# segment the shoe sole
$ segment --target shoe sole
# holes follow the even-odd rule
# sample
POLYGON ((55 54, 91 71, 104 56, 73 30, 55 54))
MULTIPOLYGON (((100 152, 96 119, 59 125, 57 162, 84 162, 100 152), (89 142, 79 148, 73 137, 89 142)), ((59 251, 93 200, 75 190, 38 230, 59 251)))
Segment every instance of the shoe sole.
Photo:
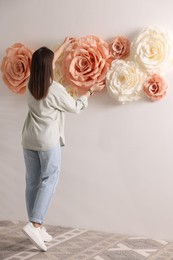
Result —
POLYGON ((22 230, 23 232, 30 240, 36 247, 42 251, 46 252, 47 250, 47 248, 43 249, 40 245, 39 247, 39 243, 38 245, 37 242, 33 239, 32 238, 23 228, 22 230))
POLYGON ((49 240, 45 240, 43 241, 48 243, 52 241, 53 239, 49 240))

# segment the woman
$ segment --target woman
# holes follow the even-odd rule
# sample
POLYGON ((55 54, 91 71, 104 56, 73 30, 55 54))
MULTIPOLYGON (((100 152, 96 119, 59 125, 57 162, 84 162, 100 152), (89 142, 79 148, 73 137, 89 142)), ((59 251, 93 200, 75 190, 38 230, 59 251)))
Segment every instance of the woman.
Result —
POLYGON ((67 92, 63 86, 53 80, 53 71, 56 61, 65 48, 67 44, 71 44, 72 39, 67 38, 61 46, 54 52, 47 48, 43 47, 35 51, 32 58, 30 78, 28 83, 27 96, 27 100, 29 109, 27 117, 24 124, 22 135, 22 142, 24 154, 24 158, 26 169, 26 204, 29 222, 23 229, 23 231, 36 246, 43 251, 47 251, 47 248, 44 242, 52 240, 52 237, 47 233, 46 229, 42 226, 46 213, 59 178, 61 159, 61 154, 60 147, 65 144, 64 137, 64 128, 65 112, 79 113, 79 112, 87 107, 88 103, 88 99, 94 92, 99 91, 105 86, 101 85, 97 85, 93 86, 83 95, 75 101, 67 92))

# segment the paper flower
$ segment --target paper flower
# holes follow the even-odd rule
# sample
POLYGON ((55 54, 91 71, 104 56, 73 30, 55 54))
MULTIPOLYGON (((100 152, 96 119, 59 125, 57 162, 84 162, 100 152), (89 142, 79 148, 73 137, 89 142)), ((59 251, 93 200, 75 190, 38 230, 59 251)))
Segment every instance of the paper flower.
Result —
POLYGON ((145 94, 150 100, 154 101, 158 101, 165 97, 165 96, 167 92, 167 85, 165 81, 161 76, 157 74, 152 74, 154 75, 149 75, 144 84, 143 89, 143 90, 145 94))
POLYGON ((114 60, 111 65, 111 67, 106 76, 106 85, 108 92, 113 98, 122 103, 128 102, 131 101, 135 101, 141 98, 141 91, 143 83, 145 79, 145 75, 136 67, 135 63, 134 63, 130 61, 118 60, 114 60))
POLYGON ((26 82, 30 74, 30 66, 32 55, 32 51, 23 44, 19 43, 16 43, 10 47, 6 49, 6 55, 3 59, 1 64, 2 78, 4 82, 9 88, 11 90, 15 93, 19 93, 21 94, 25 92, 26 86, 26 82))
POLYGON ((87 37, 76 38, 73 43, 72 43, 65 49, 63 54, 61 58, 58 62, 55 69, 55 77, 57 81, 63 82, 65 86, 77 88, 79 92, 84 91, 90 88, 93 84, 98 83, 105 82, 105 77, 110 65, 110 60, 109 49, 108 44, 101 39, 95 36, 85 36, 87 37), (57 69, 59 72, 57 73, 57 69))
POLYGON ((112 42, 111 42, 109 46, 110 50, 111 57, 114 59, 122 59, 128 57, 130 53, 130 41, 126 38, 122 36, 116 36, 112 42))
POLYGON ((173 42, 170 36, 167 32, 155 27, 148 27, 141 31, 141 32, 137 38, 132 42, 131 47, 131 51, 132 57, 142 70, 148 73, 159 73, 163 71, 167 70, 172 63, 173 59, 172 50, 173 42))
POLYGON ((75 99, 77 99, 79 97, 77 89, 72 87, 66 87, 66 90, 69 94, 71 96, 75 99))

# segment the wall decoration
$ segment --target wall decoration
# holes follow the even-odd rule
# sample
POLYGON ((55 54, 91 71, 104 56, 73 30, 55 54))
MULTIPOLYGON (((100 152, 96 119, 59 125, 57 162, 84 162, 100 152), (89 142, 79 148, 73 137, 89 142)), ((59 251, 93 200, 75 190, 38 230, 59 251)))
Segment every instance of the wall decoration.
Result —
POLYGON ((152 74, 148 76, 143 86, 143 90, 145 95, 151 100, 153 101, 157 101, 161 99, 166 96, 167 90, 167 84, 161 75, 156 74, 152 74))
POLYGON ((25 46, 24 44, 20 43, 15 43, 10 47, 6 49, 6 55, 3 59, 1 64, 2 78, 4 82, 12 92, 17 93, 23 94, 25 92, 26 86, 26 82, 30 74, 30 66, 32 55, 32 50, 25 46))
POLYGON ((155 27, 147 27, 141 31, 134 41, 132 41, 131 48, 131 57, 138 65, 141 69, 147 73, 159 73, 168 70, 169 68, 173 63, 173 41, 168 33, 169 32, 164 31, 159 28, 155 27))
POLYGON ((77 92, 81 93, 85 91, 90 88, 93 84, 105 82, 105 77, 108 70, 111 62, 108 43, 107 43, 98 37, 92 35, 88 36, 79 38, 75 38, 73 42, 66 48, 63 54, 57 63, 55 71, 55 76, 56 80, 60 82, 69 88, 73 87, 77 92))
POLYGON ((130 43, 129 39, 125 38, 127 37, 120 36, 116 36, 109 45, 110 54, 113 60, 114 59, 122 59, 128 57, 130 54, 130 43))
POLYGON ((106 79, 106 83, 107 89, 109 94, 118 101, 124 103, 130 101, 135 101, 141 98, 142 85, 144 82, 145 78, 145 74, 142 73, 135 64, 134 62, 130 61, 118 60, 114 60, 111 65, 111 67, 107 74, 106 79))
MULTIPOLYGON (((67 91, 75 98, 82 94, 95 84, 100 83, 105 84, 107 90, 111 97, 118 102, 123 104, 127 102, 136 101, 144 97, 152 101, 158 101, 162 99, 166 96, 168 87, 166 81, 163 77, 163 74, 173 67, 173 41, 169 33, 157 27, 146 27, 138 34, 135 39, 131 41, 124 36, 118 35, 113 38, 109 43, 96 36, 92 35, 76 38, 67 46, 57 62, 54 72, 54 79, 66 87, 67 91)), ((25 92, 26 86, 26 82, 30 73, 30 65, 33 51, 21 43, 17 43, 6 49, 6 54, 1 63, 2 78, 5 83, 13 92, 21 94, 25 92)))
POLYGON ((147 27, 141 31, 134 41, 132 41, 130 48, 130 55, 127 60, 128 60, 125 67, 121 62, 121 69, 119 64, 119 62, 116 58, 112 63, 111 68, 106 77, 106 85, 108 92, 114 99, 123 104, 130 101, 135 101, 145 96, 143 94, 152 101, 158 101, 165 97, 167 93, 167 84, 160 74, 166 72, 173 64, 173 41, 168 33, 156 27, 147 27), (127 69, 127 65, 130 61, 134 63, 138 69, 134 68, 131 72, 127 69), (137 80, 140 78, 139 74, 143 75, 140 82, 137 80))

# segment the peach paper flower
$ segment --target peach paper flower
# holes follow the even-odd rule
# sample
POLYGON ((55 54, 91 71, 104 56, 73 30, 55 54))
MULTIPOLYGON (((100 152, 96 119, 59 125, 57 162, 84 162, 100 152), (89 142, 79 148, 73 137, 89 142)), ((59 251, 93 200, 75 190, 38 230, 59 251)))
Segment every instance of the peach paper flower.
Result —
POLYGON ((30 74, 30 66, 32 55, 32 51, 23 44, 19 43, 16 43, 10 47, 6 49, 6 55, 3 59, 1 64, 2 78, 4 82, 12 92, 17 93, 23 94, 25 92, 26 86, 26 82, 30 74))
POLYGON ((165 97, 165 96, 167 92, 167 85, 163 78, 159 75, 157 74, 153 74, 149 76, 148 77, 145 83, 144 84, 143 90, 145 94, 150 100, 154 101, 158 101, 165 97))
POLYGON ((122 36, 116 36, 112 42, 111 42, 109 46, 110 50, 111 57, 114 59, 122 59, 128 57, 130 53, 130 41, 126 38, 122 36))
POLYGON ((110 60, 109 49, 108 44, 98 37, 94 36, 87 36, 85 37, 77 38, 70 44, 68 46, 64 51, 61 58, 57 63, 56 67, 55 72, 55 79, 58 81, 63 82, 66 87, 72 87, 79 92, 81 92, 88 89, 96 83, 100 83, 105 82, 105 77, 110 65, 110 60), (60 70, 57 74, 56 70, 60 70))

